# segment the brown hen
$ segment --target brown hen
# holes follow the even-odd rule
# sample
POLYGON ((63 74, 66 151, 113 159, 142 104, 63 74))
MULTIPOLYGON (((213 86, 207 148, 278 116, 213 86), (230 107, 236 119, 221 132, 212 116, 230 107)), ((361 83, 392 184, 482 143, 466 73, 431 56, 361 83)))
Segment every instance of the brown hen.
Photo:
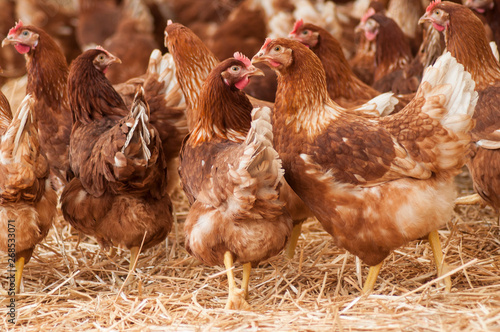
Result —
POLYGON ((93 49, 83 53, 72 64, 68 81, 68 91, 74 122, 71 135, 70 162, 75 177, 65 188, 61 196, 61 207, 64 217, 71 225, 84 234, 94 236, 102 247, 123 245, 131 250, 130 269, 134 266, 140 248, 146 249, 163 241, 170 230, 173 221, 172 214, 172 205, 167 191, 167 175, 166 162, 162 149, 162 144, 157 130, 149 124, 149 107, 145 101, 142 88, 137 94, 130 111, 126 108, 125 103, 103 74, 109 66, 120 60, 103 49, 93 49))
MULTIPOLYGON (((363 291, 372 290, 383 260, 391 251, 409 241, 429 234, 440 276, 443 272, 442 258, 436 230, 451 218, 455 191, 453 179, 467 161, 471 151, 470 131, 473 125, 472 116, 477 97, 471 76, 448 54, 427 71, 416 97, 398 114, 372 119, 354 115, 337 106, 328 96, 324 69, 320 61, 312 51, 297 41, 282 38, 267 41, 251 61, 265 63, 278 72, 278 91, 273 116, 274 145, 283 161, 286 180, 317 218, 339 246, 347 249, 372 267, 363 291)), ((452 287, 449 278, 447 288, 452 287)))
POLYGON ((180 172, 184 189, 193 204, 186 219, 186 249, 192 254, 206 264, 212 265, 224 263, 227 269, 229 288, 229 296, 226 309, 244 309, 249 307, 245 300, 248 295, 248 287, 251 267, 281 251, 285 245, 292 227, 292 220, 279 197, 279 187, 284 175, 278 155, 272 146, 272 135, 269 108, 255 108, 252 113, 252 122, 250 128, 250 112, 252 105, 241 89, 248 84, 249 77, 263 73, 250 64, 250 60, 236 53, 234 58, 227 59, 215 67, 207 78, 200 93, 198 113, 201 115, 182 148, 180 172), (232 269, 234 260, 244 264, 242 291, 237 291, 232 269))
MULTIPOLYGON (((449 2, 436 1, 430 4, 421 20, 431 22, 434 28, 444 34, 447 49, 471 74, 476 84, 476 89, 480 95, 474 114, 476 125, 472 131, 473 139, 476 143, 475 153, 468 165, 476 191, 482 199, 497 210, 500 209, 500 104, 500 66, 490 48, 481 22, 470 9, 462 5, 449 2)), ((464 199, 457 202, 461 203, 472 203, 477 201, 464 199)))
POLYGON ((71 176, 68 159, 68 150, 72 121, 72 117, 69 107, 66 88, 68 73, 68 68, 65 56, 52 37, 43 30, 34 26, 26 26, 20 21, 9 32, 8 36, 2 41, 2 46, 12 44, 18 52, 26 55, 28 76, 27 93, 32 95, 35 100, 33 115, 37 124, 41 150, 47 157, 51 170, 51 177, 53 185, 58 189, 62 187, 71 176))
POLYGON ((2 230, 0 234, 0 250, 9 254, 9 271, 15 271, 15 293, 19 292, 24 264, 29 262, 35 246, 45 238, 56 216, 57 196, 50 183, 49 176, 49 164, 40 149, 39 140, 35 122, 33 120, 34 98, 27 94, 13 118, 7 99, 0 92, 0 132, 1 136, 0 159, 0 225, 2 230))

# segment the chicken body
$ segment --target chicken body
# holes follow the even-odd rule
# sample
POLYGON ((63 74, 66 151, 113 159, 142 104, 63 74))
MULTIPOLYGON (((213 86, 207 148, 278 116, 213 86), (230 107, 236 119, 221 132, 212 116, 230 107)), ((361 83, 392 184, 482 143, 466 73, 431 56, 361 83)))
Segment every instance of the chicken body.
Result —
POLYGON ((122 245, 134 251, 141 246, 144 250, 163 241, 170 230, 173 221, 171 201, 166 191, 167 185, 166 161, 162 149, 162 143, 156 129, 148 123, 149 109, 141 90, 137 94, 130 111, 126 109, 124 102, 105 77, 103 71, 118 59, 103 49, 88 50, 73 62, 68 81, 68 90, 71 108, 75 121, 71 134, 70 161, 75 177, 65 188, 61 196, 61 207, 64 217, 78 230, 85 234, 94 236, 103 248, 113 245, 122 245))
POLYGON ((61 188, 71 176, 69 168, 68 155, 69 139, 72 122, 72 117, 68 102, 66 84, 69 71, 64 54, 51 36, 41 29, 33 26, 24 26, 21 21, 11 30, 1 45, 13 44, 18 52, 26 55, 28 76, 27 93, 32 95, 35 100, 33 115, 37 123, 41 150, 46 156, 50 164, 53 184, 56 188, 61 188))
POLYGON ((476 143, 475 153, 468 165, 473 181, 475 189, 482 199, 496 209, 500 209, 500 110, 499 106, 500 100, 500 67, 489 46, 481 21, 465 6, 449 2, 437 2, 434 7, 429 6, 426 13, 422 18, 431 22, 436 30, 440 31, 444 34, 447 49, 471 74, 476 84, 476 89, 480 95, 474 114, 476 125, 472 131, 473 139, 476 143))
POLYGON ((470 75, 448 55, 441 64, 429 70, 415 98, 399 113, 380 118, 370 119, 354 115, 335 105, 328 96, 324 71, 320 61, 309 49, 296 41, 278 39, 267 41, 252 61, 266 63, 278 72, 278 91, 273 118, 274 145, 283 161, 286 180, 335 240, 336 244, 349 250, 371 266, 380 264, 390 251, 413 239, 417 239, 439 228, 451 217, 454 194, 454 177, 465 163, 471 151, 470 130, 473 125, 472 116, 477 97, 470 75))
MULTIPOLYGON (((198 111, 201 107, 200 96, 203 84, 212 69, 216 67, 219 62, 213 54, 195 34, 189 29, 181 24, 169 22, 165 30, 165 43, 173 57, 175 62, 176 74, 179 84, 186 98, 187 109, 186 114, 189 129, 194 128, 196 122, 201 116, 198 111)), ((290 258, 293 257, 296 241, 300 233, 300 226, 307 218, 312 216, 310 211, 293 191, 288 184, 284 184, 281 188, 281 198, 287 202, 287 207, 294 221, 294 240, 287 253, 290 258)), ((251 107, 273 107, 273 103, 259 100, 246 95, 251 104, 247 104, 246 129, 250 128, 250 117, 251 107)))
POLYGON ((1 140, 0 187, 0 225, 3 229, 0 233, 0 251, 8 252, 11 259, 14 250, 16 265, 16 293, 18 292, 24 264, 29 262, 35 246, 45 238, 56 216, 57 196, 51 186, 49 178, 49 166, 45 157, 40 151, 37 129, 32 117, 34 99, 28 95, 23 101, 13 119, 7 99, 0 92, 0 132, 2 136, 1 140), (7 231, 13 229, 12 233, 7 231))
MULTIPOLYGON (((210 265, 226 263, 230 269, 233 260, 246 264, 248 268, 280 252, 286 243, 292 229, 292 220, 279 197, 279 188, 284 175, 278 155, 272 146, 272 137, 269 108, 257 109, 253 110, 253 121, 249 129, 251 104, 245 94, 240 91, 248 82, 248 78, 262 71, 250 65, 250 59, 241 60, 231 58, 219 64, 206 79, 200 94, 199 121, 191 132, 182 149, 180 173, 184 189, 193 204, 187 217, 185 226, 186 236, 186 249, 203 262, 210 265)), ((243 299, 237 297, 231 287, 227 308, 242 308, 243 299)), ((243 288, 248 295, 247 284, 243 288)), ((249 275, 244 275, 244 280, 248 280, 249 275)))
MULTIPOLYGON (((46 153, 51 167, 51 171, 61 179, 60 188, 70 176, 64 175, 69 171, 68 152, 72 121, 66 87, 69 69, 61 50, 49 35, 39 28, 32 26, 24 26, 21 21, 15 28, 11 29, 11 34, 3 41, 2 45, 13 44, 20 53, 26 53, 28 57, 28 92, 33 93, 36 98, 35 115, 39 122, 39 131, 42 149, 46 153)), ((156 50, 151 53, 146 73, 116 86, 116 89, 125 101, 127 107, 130 108, 138 87, 144 87, 146 100, 151 110, 151 124, 157 128, 164 145, 163 149, 172 170, 177 168, 175 159, 178 157, 182 140, 187 133, 187 127, 184 112, 186 106, 184 97, 175 76, 175 68, 170 54, 161 55, 160 51, 156 50)), ((176 184, 174 180, 168 183, 176 184)), ((177 173, 172 171, 171 176, 177 173)))
POLYGON ((375 62, 374 81, 372 85, 375 89, 382 92, 391 91, 398 93, 409 93, 414 91, 402 91, 392 84, 394 80, 407 65, 411 62, 413 58, 408 38, 404 34, 395 21, 381 13, 375 13, 366 19, 366 21, 360 26, 364 29, 366 39, 374 42, 375 46, 375 62))

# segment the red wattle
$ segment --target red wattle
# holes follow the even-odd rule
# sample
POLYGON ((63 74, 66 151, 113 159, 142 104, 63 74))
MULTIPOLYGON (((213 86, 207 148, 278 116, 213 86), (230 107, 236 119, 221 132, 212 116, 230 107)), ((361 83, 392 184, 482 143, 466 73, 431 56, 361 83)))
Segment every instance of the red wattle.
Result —
POLYGON ((241 90, 246 87, 249 82, 249 81, 248 77, 245 77, 236 83, 235 82, 236 89, 237 87, 240 91, 241 90))
POLYGON ((29 52, 31 48, 29 46, 22 44, 15 44, 14 46, 17 51, 21 54, 25 54, 29 52))

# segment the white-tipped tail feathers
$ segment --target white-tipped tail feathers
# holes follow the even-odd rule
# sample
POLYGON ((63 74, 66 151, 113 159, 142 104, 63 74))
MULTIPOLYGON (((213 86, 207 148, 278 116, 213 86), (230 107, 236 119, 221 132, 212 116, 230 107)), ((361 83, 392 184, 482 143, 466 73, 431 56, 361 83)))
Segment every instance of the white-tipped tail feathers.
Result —
POLYGON ((148 73, 153 73, 158 74, 158 81, 165 84, 162 92, 165 94, 166 107, 175 107, 186 108, 186 103, 185 98, 176 76, 176 69, 173 57, 169 52, 162 55, 160 50, 156 49, 151 54, 148 67, 148 73))
MULTIPOLYGON (((255 108, 252 112, 252 123, 246 139, 244 143, 244 152, 235 168, 230 169, 229 174, 230 181, 235 184, 233 195, 228 198, 228 212, 237 215, 243 215, 250 216, 253 210, 252 208, 257 200, 265 201, 268 206, 265 212, 268 217, 272 215, 279 215, 283 204, 279 199, 279 184, 282 180, 284 175, 281 160, 273 147, 273 138, 271 120, 271 110, 267 107, 255 108)), ((263 211, 259 208, 259 212, 252 218, 264 218, 267 216, 262 215, 263 211)))
POLYGON ((144 99, 144 90, 141 86, 141 89, 137 92, 132 106, 130 115, 133 119, 133 123, 130 130, 127 135, 126 141, 120 152, 125 153, 126 149, 134 137, 135 135, 140 143, 142 150, 143 154, 142 158, 148 161, 151 156, 151 152, 148 147, 151 141, 150 133, 148 128, 149 114, 149 107, 144 99))
POLYGON ((362 111, 374 115, 385 116, 391 114, 394 110, 395 105, 400 101, 395 97, 394 97, 392 91, 387 93, 383 93, 372 99, 356 109, 356 111, 362 111))
POLYGON ((435 64, 429 67, 425 70, 420 88, 416 95, 424 94, 426 102, 422 110, 435 118, 434 110, 436 101, 438 101, 446 108, 446 113, 441 118, 441 124, 454 132, 464 132, 469 131, 472 127, 472 117, 478 98, 478 93, 474 91, 475 83, 470 74, 464 68, 448 51, 436 60, 435 64))

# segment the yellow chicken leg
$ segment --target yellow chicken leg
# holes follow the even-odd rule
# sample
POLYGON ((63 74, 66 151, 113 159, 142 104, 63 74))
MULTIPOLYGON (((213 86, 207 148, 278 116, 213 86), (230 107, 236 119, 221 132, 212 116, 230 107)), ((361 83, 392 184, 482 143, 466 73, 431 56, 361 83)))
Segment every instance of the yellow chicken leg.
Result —
POLYGON ((24 266, 30 260, 33 250, 34 249, 29 249, 24 251, 16 253, 16 260, 15 265, 16 269, 15 276, 15 291, 17 295, 20 292, 20 288, 24 266))
POLYGON ((466 196, 460 197, 455 200, 455 205, 473 205, 481 203, 483 201, 481 197, 476 193, 468 196, 466 196))
POLYGON ((362 290, 362 294, 366 294, 372 291, 373 291, 376 281, 380 271, 383 264, 383 262, 382 262, 375 266, 370 266, 369 272, 366 280, 365 281, 364 286, 362 290))
POLYGON ((286 256, 291 260, 294 256, 295 251, 301 232, 301 230, 303 222, 301 222, 293 226, 292 232, 290 237, 286 251, 286 256))
POLYGON ((251 263, 246 263, 244 264, 243 265, 243 271, 242 284, 242 288, 244 292, 244 298, 247 299, 248 299, 249 290, 248 292, 249 286, 250 276, 251 270, 252 268, 251 263))
POLYGON ((25 258, 24 257, 20 257, 15 263, 16 270, 15 275, 15 293, 18 294, 20 290, 20 288, 22 277, 23 270, 25 262, 25 258))
POLYGON ((229 293, 228 296, 228 301, 226 305, 225 309, 247 310, 251 308, 250 307, 244 298, 244 291, 236 288, 236 284, 233 271, 233 257, 231 252, 227 251, 224 255, 224 262, 227 272, 229 293))
MULTIPOLYGON (((435 230, 429 233, 428 238, 431 248, 433 252, 436 265, 438 274, 438 277, 446 273, 448 269, 448 267, 444 262, 441 245, 439 237, 437 230, 435 230)), ((450 275, 444 279, 445 285, 445 291, 450 293, 452 285, 450 275)))

